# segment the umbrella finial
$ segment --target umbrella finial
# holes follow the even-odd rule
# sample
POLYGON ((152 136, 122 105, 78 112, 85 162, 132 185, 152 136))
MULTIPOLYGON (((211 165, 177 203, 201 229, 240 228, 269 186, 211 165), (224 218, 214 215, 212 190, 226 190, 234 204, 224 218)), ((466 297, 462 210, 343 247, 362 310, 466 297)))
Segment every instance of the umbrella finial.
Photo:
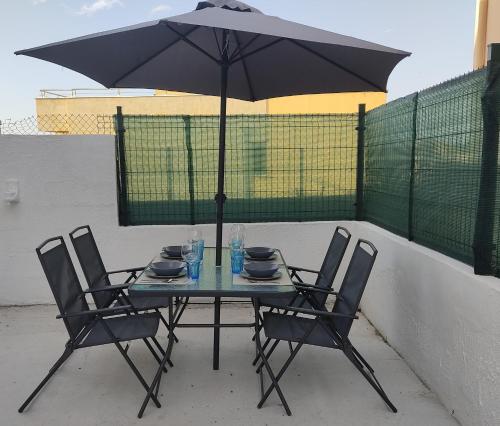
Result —
POLYGON ((200 10, 206 8, 217 7, 234 11, 245 12, 262 13, 261 11, 247 4, 240 1, 234 0, 205 0, 207 1, 202 1, 197 4, 196 10, 200 10))

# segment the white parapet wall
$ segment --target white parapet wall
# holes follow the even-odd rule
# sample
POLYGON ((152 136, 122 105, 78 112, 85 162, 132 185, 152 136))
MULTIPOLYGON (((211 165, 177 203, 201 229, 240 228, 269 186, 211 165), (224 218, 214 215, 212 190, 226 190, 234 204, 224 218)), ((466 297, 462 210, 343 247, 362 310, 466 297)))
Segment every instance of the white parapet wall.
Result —
POLYGON ((448 409, 463 425, 500 426, 500 278, 475 276, 471 267, 434 251, 410 242, 378 227, 364 222, 358 222, 357 232, 374 243, 380 252, 363 298, 362 310, 378 330, 403 357, 420 378, 437 394, 448 409))
MULTIPOLYGON (((403 356, 416 373, 440 398, 445 405, 463 425, 491 426, 500 424, 500 279, 475 276, 471 267, 364 222, 323 222, 319 223, 275 223, 247 225, 249 244, 276 245, 282 248, 288 263, 319 268, 335 225, 343 224, 350 230, 354 238, 361 237, 371 240, 378 248, 379 254, 362 303, 363 311, 389 343, 403 356)), ((52 302, 50 292, 34 250, 44 239, 57 235, 67 236, 72 229, 83 224, 91 225, 108 269, 143 265, 165 244, 182 242, 188 235, 189 226, 150 226, 118 227, 115 169, 114 139, 108 136, 0 136, 0 190, 3 198, 5 182, 11 178, 19 181, 20 194, 19 203, 0 202, 0 305, 20 305, 52 302)), ((209 246, 214 244, 216 228, 212 225, 200 225, 209 246)), ((353 248, 352 242, 337 278, 336 288, 346 268, 346 261, 353 248)), ((75 263, 77 258, 69 247, 75 263)))
MULTIPOLYGON (((5 136, 0 136, 0 187, 3 195, 4 182, 11 179, 19 180, 20 198, 18 204, 0 201, 0 305, 21 305, 53 302, 50 292, 34 249, 47 238, 58 235, 64 236, 72 254, 68 233, 79 225, 89 224, 92 228, 106 265, 110 269, 118 269, 128 266, 140 266, 148 262, 163 245, 177 244, 187 239, 190 226, 145 226, 123 227, 118 226, 114 140, 111 136, 5 136)), ((248 224, 248 244, 279 244, 291 263, 305 262, 319 268, 334 225, 330 223, 296 224, 248 224), (309 246, 304 250, 305 242, 309 246)), ((208 245, 215 245, 215 225, 200 225, 208 245)))

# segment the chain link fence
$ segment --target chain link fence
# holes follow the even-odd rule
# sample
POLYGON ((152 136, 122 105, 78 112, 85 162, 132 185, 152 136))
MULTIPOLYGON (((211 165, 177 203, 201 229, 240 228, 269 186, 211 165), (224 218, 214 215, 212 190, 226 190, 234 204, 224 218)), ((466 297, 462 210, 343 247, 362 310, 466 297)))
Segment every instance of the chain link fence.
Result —
POLYGON ((55 114, 53 115, 43 115, 33 116, 17 120, 8 119, 0 120, 0 134, 9 135, 107 135, 115 134, 114 127, 113 115, 81 114, 55 114))

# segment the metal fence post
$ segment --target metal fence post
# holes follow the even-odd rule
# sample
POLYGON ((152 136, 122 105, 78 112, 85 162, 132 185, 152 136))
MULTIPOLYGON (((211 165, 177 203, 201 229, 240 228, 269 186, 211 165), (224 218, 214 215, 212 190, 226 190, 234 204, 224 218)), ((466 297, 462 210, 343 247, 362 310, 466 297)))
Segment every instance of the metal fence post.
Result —
POLYGON ((187 154, 188 178, 188 184, 190 203, 190 223, 194 225, 195 223, 195 209, 194 186, 194 179, 193 156, 191 138, 191 117, 186 115, 182 117, 184 121, 185 138, 185 142, 187 154))
POLYGON ((486 88, 482 98, 483 130, 483 136, 480 183, 474 235, 474 273, 481 275, 487 275, 495 273, 492 258, 495 247, 493 238, 496 201, 496 184, 498 168, 499 118, 498 106, 500 102, 500 43, 489 45, 489 56, 486 88))
POLYGON ((117 110, 115 118, 115 151, 116 157, 118 204, 119 225, 124 226, 129 226, 128 209, 127 184, 126 166, 125 145, 125 130, 122 111, 122 107, 117 105, 117 110))
POLYGON ((357 133, 357 163, 356 186, 356 191, 355 216, 356 220, 363 220, 364 216, 363 196, 364 182, 364 160, 365 128, 366 106, 365 104, 359 104, 358 109, 358 126, 356 127, 357 133))
POLYGON ((419 96, 417 91, 414 96, 413 114, 412 121, 412 144, 411 149, 410 168, 409 187, 408 210, 408 224, 407 237, 409 241, 414 241, 413 226, 413 211, 414 191, 415 169, 415 156, 416 150, 417 128, 418 95, 419 96))

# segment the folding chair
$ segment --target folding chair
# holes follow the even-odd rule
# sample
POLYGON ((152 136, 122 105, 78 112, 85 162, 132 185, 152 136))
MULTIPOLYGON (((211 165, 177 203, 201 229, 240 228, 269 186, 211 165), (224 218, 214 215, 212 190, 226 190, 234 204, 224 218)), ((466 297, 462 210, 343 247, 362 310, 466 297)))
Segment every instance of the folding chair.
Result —
MULTIPOLYGON (((290 306, 286 308, 287 314, 268 312, 264 313, 263 326, 266 337, 277 340, 297 343, 289 357, 276 375, 272 370, 269 363, 270 354, 264 354, 260 345, 260 335, 257 339, 257 349, 261 352, 262 362, 271 379, 272 383, 262 396, 257 408, 261 408, 273 389, 276 389, 288 415, 292 415, 278 383, 281 378, 301 348, 304 344, 324 347, 341 350, 377 392, 392 411, 397 412, 396 408, 389 399, 382 387, 376 378, 373 369, 352 344, 349 339, 349 333, 354 319, 357 319, 356 313, 368 279, 378 252, 373 244, 365 240, 359 239, 356 245, 333 308, 331 312, 313 309, 290 306)), ((255 312, 257 317, 258 305, 255 312)))
MULTIPOLYGON (((131 305, 102 308, 90 310, 76 273, 64 240, 59 236, 47 240, 39 246, 36 250, 60 313, 57 318, 63 320, 69 336, 63 353, 46 376, 17 411, 23 412, 45 385, 51 377, 76 349, 109 344, 115 345, 146 391, 149 389, 148 385, 128 355, 127 350, 119 343, 142 339, 155 358, 157 362, 161 364, 163 360, 156 353, 147 339, 156 340, 155 336, 159 325, 160 317, 158 313, 151 313, 130 315, 131 305)), ((153 400, 157 407, 161 406, 155 393, 153 400)))
MULTIPOLYGON (((88 285, 95 303, 98 308, 106 308, 110 306, 132 305, 136 311, 144 311, 153 310, 160 315, 160 319, 168 331, 169 327, 168 322, 160 312, 159 309, 168 307, 170 297, 143 297, 131 296, 125 293, 130 281, 137 278, 137 273, 145 269, 144 267, 134 268, 112 271, 106 271, 104 264, 91 230, 89 226, 86 225, 75 228, 69 235, 78 258, 88 285), (109 275, 127 273, 130 274, 124 284, 118 285, 111 285, 109 275)), ((188 301, 186 299, 185 303, 177 304, 177 309, 174 315, 177 323, 183 313, 188 301)), ((176 342, 178 342, 177 336, 174 336, 176 342)))
MULTIPOLYGON (((326 310, 325 304, 329 294, 336 295, 332 288, 333 283, 351 237, 351 235, 347 229, 337 225, 321 267, 319 271, 291 266, 288 266, 291 272, 291 278, 298 280, 294 282, 298 291, 296 295, 291 298, 287 299, 273 297, 260 298, 259 302, 261 306, 275 306, 268 311, 273 313, 274 309, 282 310, 289 306, 302 307, 321 310, 326 310), (306 272, 318 275, 314 284, 306 284, 299 275, 298 272, 306 272)), ((271 340, 269 337, 264 343, 263 350, 267 348, 271 340)), ((258 361, 260 357, 258 353, 253 361, 254 366, 258 361)), ((275 342, 270 349, 271 354, 278 344, 275 342)))

